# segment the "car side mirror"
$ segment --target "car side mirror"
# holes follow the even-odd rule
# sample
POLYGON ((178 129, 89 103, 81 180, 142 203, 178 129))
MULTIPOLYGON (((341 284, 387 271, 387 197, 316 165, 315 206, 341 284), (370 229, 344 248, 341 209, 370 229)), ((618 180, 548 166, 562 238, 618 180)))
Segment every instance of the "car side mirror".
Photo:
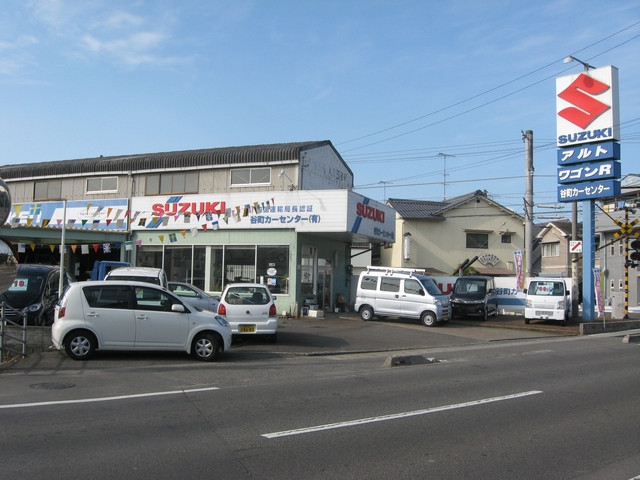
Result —
POLYGON ((523 293, 526 294, 527 293, 527 289, 525 289, 527 288, 523 289, 523 293))
POLYGON ((171 311, 180 313, 184 313, 186 311, 184 305, 180 304, 172 304, 171 309, 171 311))

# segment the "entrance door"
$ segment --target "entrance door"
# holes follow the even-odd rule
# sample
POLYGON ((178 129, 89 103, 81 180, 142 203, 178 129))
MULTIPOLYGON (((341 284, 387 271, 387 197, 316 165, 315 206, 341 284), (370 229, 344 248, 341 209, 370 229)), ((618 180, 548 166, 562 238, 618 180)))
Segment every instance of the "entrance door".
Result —
POLYGON ((330 260, 320 258, 318 261, 318 265, 317 286, 316 290, 319 304, 318 308, 322 310, 326 310, 331 308, 333 303, 332 274, 332 265, 330 260))

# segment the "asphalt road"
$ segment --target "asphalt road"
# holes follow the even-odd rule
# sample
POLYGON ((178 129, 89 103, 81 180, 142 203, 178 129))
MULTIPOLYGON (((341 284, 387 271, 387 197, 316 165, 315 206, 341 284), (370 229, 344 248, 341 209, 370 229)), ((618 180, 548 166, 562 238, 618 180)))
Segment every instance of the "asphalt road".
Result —
POLYGON ((282 328, 277 349, 259 340, 241 343, 215 364, 204 364, 180 354, 104 354, 89 362, 74 362, 55 350, 39 353, 0 372, 0 468, 3 478, 190 478, 202 476, 230 479, 456 478, 591 479, 629 479, 640 474, 640 437, 636 419, 640 418, 640 383, 637 379, 640 345, 621 343, 623 333, 581 337, 463 326, 428 329, 409 324, 342 322, 343 342, 325 330, 327 323, 316 321, 282 328), (379 337, 377 348, 363 349, 349 338, 379 337), (399 354, 415 360, 412 365, 390 366, 388 360, 399 354), (334 343, 324 351, 310 352, 305 343, 320 344, 332 337, 334 343), (397 338, 411 339, 410 348, 395 350, 397 338), (296 330, 307 335, 295 342, 296 330))

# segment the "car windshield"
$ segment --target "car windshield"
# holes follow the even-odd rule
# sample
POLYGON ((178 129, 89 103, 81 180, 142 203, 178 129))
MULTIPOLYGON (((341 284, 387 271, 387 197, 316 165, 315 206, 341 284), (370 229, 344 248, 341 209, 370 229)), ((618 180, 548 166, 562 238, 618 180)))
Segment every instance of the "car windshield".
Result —
POLYGON ((38 297, 46 281, 47 275, 39 271, 19 270, 14 281, 7 291, 3 293, 9 304, 21 304, 28 299, 33 299, 38 297))
POLYGON ((454 292, 457 294, 482 295, 486 294, 486 281, 481 279, 471 279, 459 278, 456 282, 454 292))
POLYGON ((560 281, 532 281, 528 290, 528 293, 532 295, 547 296, 563 296, 565 292, 564 283, 560 281))
POLYGON ((424 278, 420 280, 420 281, 429 295, 434 296, 436 296, 443 295, 443 293, 439 288, 433 279, 429 278, 424 278))

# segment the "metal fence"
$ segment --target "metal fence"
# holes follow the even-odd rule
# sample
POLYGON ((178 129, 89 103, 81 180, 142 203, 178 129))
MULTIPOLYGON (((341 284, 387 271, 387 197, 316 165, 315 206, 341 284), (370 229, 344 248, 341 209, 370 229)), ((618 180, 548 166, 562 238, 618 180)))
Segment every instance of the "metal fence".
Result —
POLYGON ((4 362, 5 360, 17 355, 25 357, 27 350, 27 321, 26 314, 9 306, 2 302, 0 305, 0 361, 4 362), (17 319, 22 319, 21 323, 16 322, 17 319), (13 319, 7 318, 8 313, 13 319))

